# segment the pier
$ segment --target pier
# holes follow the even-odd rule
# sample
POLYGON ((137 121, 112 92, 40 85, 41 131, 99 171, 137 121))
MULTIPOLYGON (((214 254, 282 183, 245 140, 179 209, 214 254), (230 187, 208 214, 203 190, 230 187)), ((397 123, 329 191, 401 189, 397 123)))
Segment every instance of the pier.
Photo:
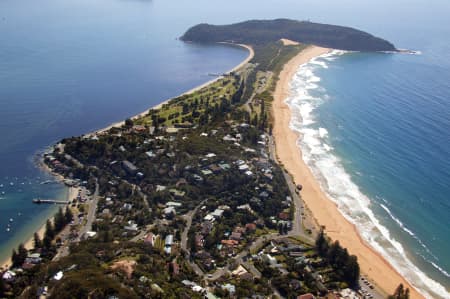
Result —
POLYGON ((59 200, 47 199, 43 199, 35 198, 34 200, 33 198, 33 203, 40 204, 67 204, 71 203, 69 201, 59 200))

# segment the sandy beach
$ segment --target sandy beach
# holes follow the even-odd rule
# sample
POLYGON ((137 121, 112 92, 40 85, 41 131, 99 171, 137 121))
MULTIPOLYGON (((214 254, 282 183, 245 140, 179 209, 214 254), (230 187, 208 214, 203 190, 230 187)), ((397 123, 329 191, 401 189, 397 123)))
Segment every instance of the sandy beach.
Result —
POLYGON ((325 227, 326 234, 334 240, 338 240, 351 254, 355 254, 358 258, 362 274, 366 276, 385 294, 391 294, 401 282, 411 290, 410 298, 424 298, 379 254, 366 243, 361 238, 353 224, 346 220, 337 207, 324 193, 308 167, 302 159, 301 151, 296 143, 299 137, 296 133, 289 128, 291 113, 285 101, 289 94, 289 84, 298 67, 315 57, 328 53, 330 49, 311 46, 300 53, 285 65, 280 75, 274 94, 273 112, 274 122, 273 133, 275 141, 277 157, 280 162, 293 177, 296 183, 304 185, 301 194, 303 199, 318 223, 325 227))
MULTIPOLYGON (((187 91, 175 97, 166 100, 150 108, 143 112, 131 117, 131 119, 137 119, 142 117, 148 114, 151 109, 160 109, 163 105, 167 103, 174 98, 181 96, 190 94, 205 87, 222 78, 222 76, 218 76, 218 77, 206 82, 187 91)), ((254 50, 250 46, 243 44, 235 44, 223 42, 219 43, 225 45, 241 47, 247 49, 249 53, 245 60, 244 60, 239 64, 228 71, 223 73, 225 74, 233 72, 239 69, 250 61, 254 56, 254 50)), ((114 127, 120 127, 124 125, 125 121, 121 121, 112 124, 106 127, 90 133, 91 134, 96 134, 104 132, 114 127)))

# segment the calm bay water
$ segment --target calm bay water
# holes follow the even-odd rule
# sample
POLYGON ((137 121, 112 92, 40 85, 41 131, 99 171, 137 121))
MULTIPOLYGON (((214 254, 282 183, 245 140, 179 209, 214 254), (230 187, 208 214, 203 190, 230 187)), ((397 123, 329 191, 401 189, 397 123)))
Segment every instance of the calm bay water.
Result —
POLYGON ((42 181, 49 179, 48 175, 38 170, 33 161, 36 153, 64 137, 78 135, 94 130, 136 114, 150 107, 211 79, 207 74, 227 71, 242 61, 247 55, 247 51, 239 48, 220 46, 202 46, 186 44, 176 40, 188 25, 171 26, 171 21, 161 17, 168 12, 155 11, 151 1, 48 1, 1 1, 0 7, 0 131, 2 140, 0 146, 0 260, 10 255, 12 247, 32 234, 56 208, 48 206, 34 205, 30 201, 35 197, 52 198, 64 196, 67 192, 64 187, 56 184, 40 185, 42 181))
MULTIPOLYGON (((0 4, 0 148, 0 257, 9 255, 11 245, 30 233, 51 212, 48 207, 34 206, 29 202, 36 196, 64 196, 65 189, 57 185, 39 185, 46 176, 34 167, 33 158, 35 153, 61 138, 94 130, 142 111, 153 105, 211 79, 206 73, 225 71, 237 64, 248 54, 244 50, 220 46, 201 46, 186 44, 176 40, 188 27, 200 22, 229 23, 248 19, 288 17, 357 27, 389 40, 399 47, 420 50, 422 55, 352 54, 336 55, 309 66, 310 74, 299 74, 303 81, 311 80, 308 92, 314 98, 305 100, 313 110, 299 116, 310 117, 311 123, 306 124, 324 152, 311 157, 311 161, 323 161, 316 165, 315 172, 330 187, 327 191, 338 199, 340 188, 357 190, 357 201, 377 220, 379 233, 389 232, 389 240, 394 240, 405 249, 406 258, 429 278, 420 280, 429 287, 450 287, 450 156, 450 37, 449 4, 445 1, 379 1, 372 3, 351 0, 331 1, 264 0, 210 2, 206 0, 184 1, 141 0, 55 1, 2 0, 0 4), (327 171, 339 171, 338 181, 326 181, 327 171), (9 218, 13 218, 11 233, 6 233, 9 218)), ((379 250, 385 250, 392 242, 382 241, 379 250)), ((361 223, 365 238, 372 236, 361 223)), ((357 220, 364 220, 363 213, 355 213, 357 220)), ((442 296, 448 296, 448 291, 438 290, 442 296)))

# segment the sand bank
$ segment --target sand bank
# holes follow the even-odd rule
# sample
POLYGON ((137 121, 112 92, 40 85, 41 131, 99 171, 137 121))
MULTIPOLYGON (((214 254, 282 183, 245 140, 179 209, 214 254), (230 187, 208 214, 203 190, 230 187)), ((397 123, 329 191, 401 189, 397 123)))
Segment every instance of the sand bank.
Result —
POLYGON ((346 220, 339 211, 335 203, 328 199, 308 167, 302 159, 301 151, 297 145, 298 135, 289 128, 291 113, 285 101, 289 94, 289 84, 299 66, 320 55, 327 53, 329 49, 312 46, 307 48, 292 59, 285 65, 279 77, 274 94, 273 112, 274 122, 273 133, 275 141, 277 158, 294 178, 295 182, 303 184, 302 197, 308 207, 319 224, 325 226, 326 234, 334 240, 338 240, 351 254, 355 254, 358 258, 362 274, 366 275, 385 294, 392 293, 401 282, 411 290, 411 298, 423 298, 385 259, 362 240, 353 224, 346 220))

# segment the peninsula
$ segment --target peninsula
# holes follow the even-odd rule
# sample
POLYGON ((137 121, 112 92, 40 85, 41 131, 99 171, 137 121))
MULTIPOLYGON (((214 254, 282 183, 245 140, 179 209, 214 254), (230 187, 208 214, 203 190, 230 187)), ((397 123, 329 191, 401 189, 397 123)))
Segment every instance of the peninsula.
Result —
POLYGON ((295 147, 296 136, 288 128, 289 112, 283 103, 288 91, 286 87, 296 68, 314 57, 328 52, 330 48, 366 51, 392 51, 396 48, 388 42, 351 28, 287 20, 252 21, 226 26, 198 25, 188 30, 182 37, 183 41, 245 44, 251 52, 247 62, 211 82, 106 129, 76 137, 63 139, 42 157, 44 165, 80 190, 67 206, 64 213, 62 208, 52 221, 47 222, 43 239, 37 233, 29 250, 22 245, 13 253, 11 266, 1 274, 0 296, 11 298, 78 298, 247 298, 254 296, 265 298, 335 298, 342 295, 357 298, 384 298, 395 292, 395 298, 407 298, 409 293, 415 298, 421 297, 393 268, 362 241, 355 230, 339 213, 318 187, 295 147), (331 224, 339 224, 340 234, 332 234, 325 217, 331 217, 331 224))

